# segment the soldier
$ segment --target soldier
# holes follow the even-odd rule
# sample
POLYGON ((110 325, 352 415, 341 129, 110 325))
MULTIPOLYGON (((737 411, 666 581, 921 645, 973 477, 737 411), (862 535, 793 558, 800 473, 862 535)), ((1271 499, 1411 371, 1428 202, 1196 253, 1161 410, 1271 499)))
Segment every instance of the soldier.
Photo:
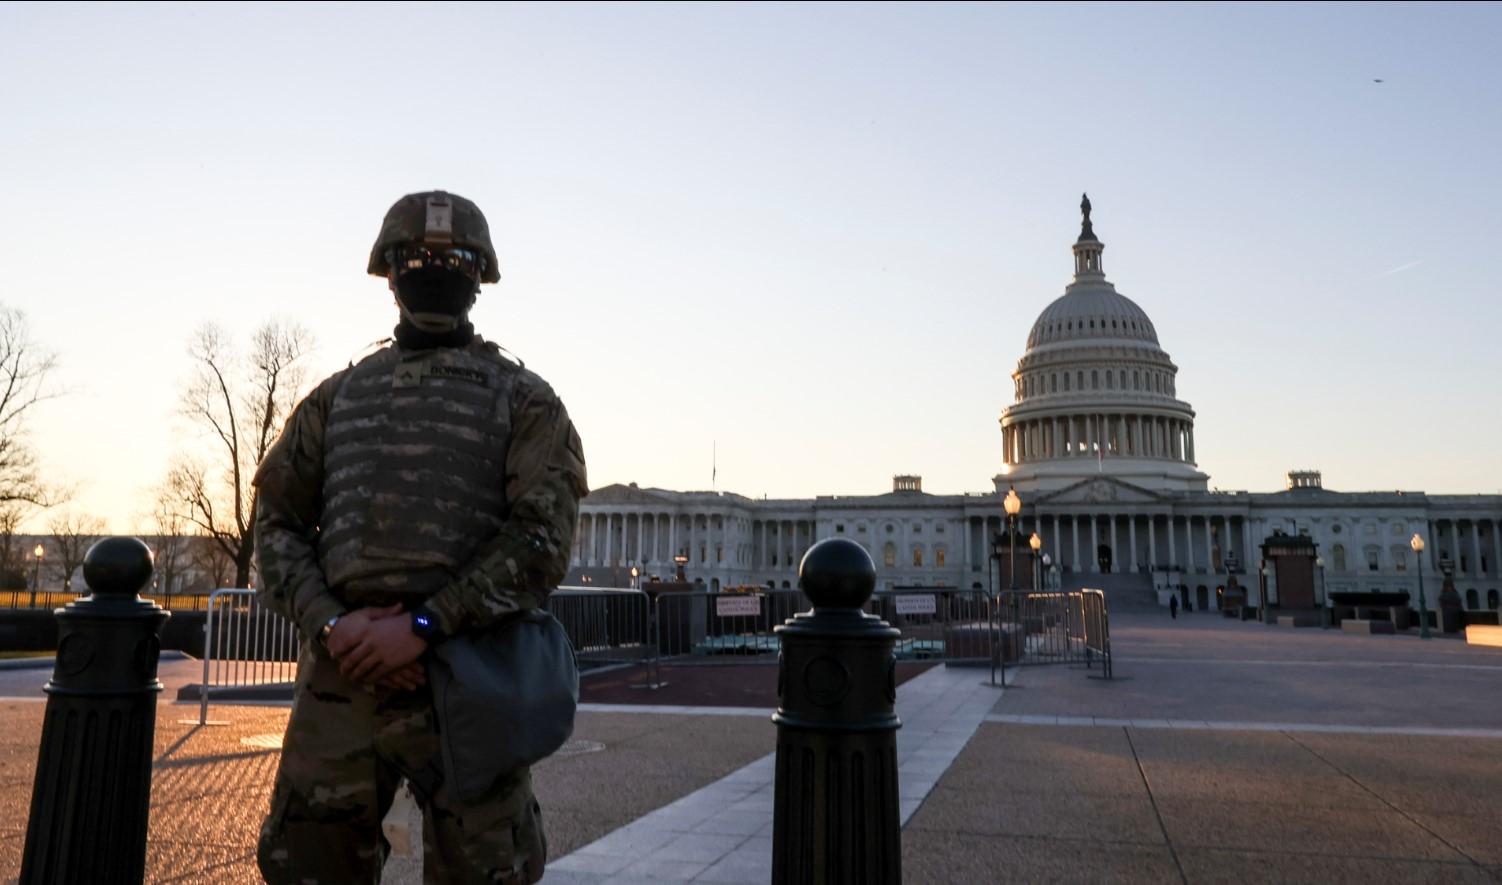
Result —
POLYGON ((424 810, 425 881, 535 883, 547 859, 541 817, 526 768, 505 776, 482 801, 460 803, 443 781, 432 701, 424 673, 425 650, 462 631, 488 631, 520 611, 539 607, 565 573, 580 499, 587 489, 581 443, 562 404, 548 385, 475 334, 467 316, 481 284, 500 280, 487 224, 475 203, 440 191, 407 195, 389 210, 369 259, 369 273, 387 277, 400 312, 393 343, 324 381, 300 403, 257 472, 256 541, 264 602, 298 624, 303 637, 294 701, 268 817, 263 826, 257 856, 268 883, 378 883, 388 848, 380 827, 401 778, 407 779, 424 810))

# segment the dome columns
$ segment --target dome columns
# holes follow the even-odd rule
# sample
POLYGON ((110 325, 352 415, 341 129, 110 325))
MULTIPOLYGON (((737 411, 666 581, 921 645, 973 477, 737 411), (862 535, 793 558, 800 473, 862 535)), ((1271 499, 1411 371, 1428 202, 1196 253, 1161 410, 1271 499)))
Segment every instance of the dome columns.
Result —
POLYGON ((1097 457, 1097 452, 1104 452, 1105 457, 1167 460, 1192 465, 1196 463, 1192 420, 1179 417, 1120 411, 1004 419, 1002 428, 1004 462, 1009 465, 1097 457))

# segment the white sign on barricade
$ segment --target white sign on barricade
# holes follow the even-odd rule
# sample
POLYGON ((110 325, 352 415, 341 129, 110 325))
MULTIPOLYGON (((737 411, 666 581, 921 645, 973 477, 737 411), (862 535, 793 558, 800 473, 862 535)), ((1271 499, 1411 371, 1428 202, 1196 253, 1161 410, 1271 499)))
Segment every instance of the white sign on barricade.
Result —
POLYGON ((759 616, 761 612, 761 599, 759 595, 745 594, 747 595, 723 595, 716 598, 716 614, 721 617, 759 616))
POLYGON ((937 610, 936 603, 936 598, 934 594, 900 594, 895 597, 895 609, 897 614, 902 615, 925 614, 935 614, 937 610))

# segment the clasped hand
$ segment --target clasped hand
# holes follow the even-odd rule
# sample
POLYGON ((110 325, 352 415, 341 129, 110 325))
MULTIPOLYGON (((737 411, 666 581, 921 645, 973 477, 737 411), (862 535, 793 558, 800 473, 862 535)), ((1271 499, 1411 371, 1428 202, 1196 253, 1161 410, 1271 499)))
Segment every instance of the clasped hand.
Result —
POLYGON ((340 617, 327 639, 326 647, 346 677, 359 683, 387 688, 410 690, 425 684, 425 675, 420 657, 427 647, 427 642, 412 632, 410 620, 399 603, 383 608, 369 607, 358 609, 340 617))

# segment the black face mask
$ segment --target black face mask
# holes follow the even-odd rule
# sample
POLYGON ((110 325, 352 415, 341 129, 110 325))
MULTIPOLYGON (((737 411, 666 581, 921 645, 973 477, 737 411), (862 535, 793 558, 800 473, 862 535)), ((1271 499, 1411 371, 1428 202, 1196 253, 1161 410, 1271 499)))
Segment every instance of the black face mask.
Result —
POLYGON ((395 281, 395 292, 404 320, 423 332, 440 333, 451 331, 464 323, 473 304, 477 286, 472 277, 460 271, 444 267, 430 265, 399 275, 395 281))

